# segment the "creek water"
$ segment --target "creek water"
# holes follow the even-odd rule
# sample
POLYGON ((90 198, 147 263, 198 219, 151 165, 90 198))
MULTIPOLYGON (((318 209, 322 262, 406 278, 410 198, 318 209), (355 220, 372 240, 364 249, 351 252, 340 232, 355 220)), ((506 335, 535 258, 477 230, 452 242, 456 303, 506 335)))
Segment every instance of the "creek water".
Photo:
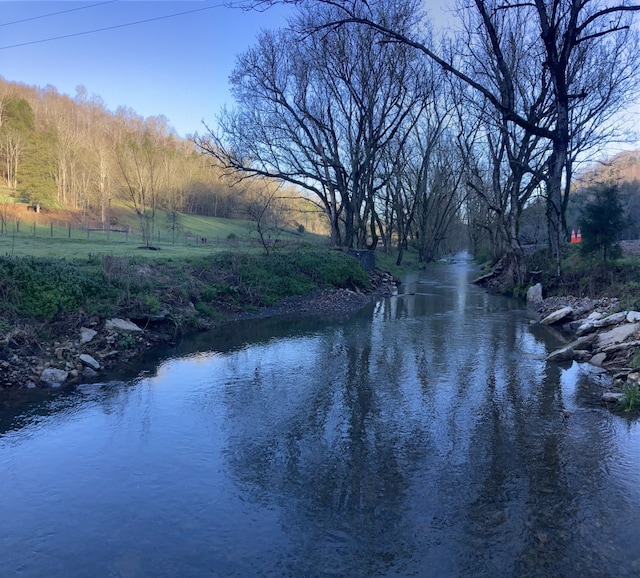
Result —
POLYGON ((347 320, 273 319, 240 323, 188 340, 156 359, 135 377, 51 392, 0 392, 0 574, 4 577, 132 577, 517 576, 640 576, 640 430, 637 422, 602 408, 598 400, 605 378, 580 365, 547 363, 544 357, 561 343, 551 330, 531 323, 524 309, 515 300, 489 295, 469 282, 476 273, 466 259, 457 259, 407 279, 399 295, 373 304, 347 320))

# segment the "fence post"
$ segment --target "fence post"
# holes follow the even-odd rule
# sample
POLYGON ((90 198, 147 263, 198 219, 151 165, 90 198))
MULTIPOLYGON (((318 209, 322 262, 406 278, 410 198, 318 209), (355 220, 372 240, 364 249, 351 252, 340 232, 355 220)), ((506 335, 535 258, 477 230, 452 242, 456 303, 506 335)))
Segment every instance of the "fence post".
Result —
POLYGON ((16 222, 16 229, 17 233, 20 233, 20 228, 19 230, 20 225, 20 221, 18 219, 16 222))
POLYGON ((87 224, 87 240, 89 240, 90 234, 90 226, 88 222, 87 224))
POLYGON ((50 237, 53 238, 53 222, 50 222, 50 237))
POLYGON ((68 237, 70 240, 71 236, 71 223, 67 223, 68 227, 68 237))

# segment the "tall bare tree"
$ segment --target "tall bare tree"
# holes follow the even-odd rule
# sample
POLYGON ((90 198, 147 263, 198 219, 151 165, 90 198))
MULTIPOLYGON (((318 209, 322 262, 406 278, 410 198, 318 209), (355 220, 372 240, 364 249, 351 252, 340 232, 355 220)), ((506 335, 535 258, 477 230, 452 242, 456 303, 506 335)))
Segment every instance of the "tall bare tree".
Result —
POLYGON ((145 247, 152 246, 155 224, 155 217, 162 185, 162 167, 163 145, 167 140, 166 126, 162 119, 152 118, 144 120, 140 119, 143 126, 143 131, 125 131, 115 146, 117 163, 122 181, 122 188, 131 206, 135 211, 138 218, 145 247))
MULTIPOLYGON (((240 57, 231 79, 237 109, 223 113, 218 134, 211 130, 201 137, 196 135, 195 142, 203 151, 216 157, 228 168, 287 181, 312 193, 330 220, 333 243, 340 245, 363 247, 376 245, 380 231, 375 198, 386 183, 381 165, 385 150, 407 126, 410 112, 417 102, 415 98, 416 75, 413 66, 415 51, 401 44, 380 42, 376 32, 359 26, 334 28, 323 35, 305 35, 300 32, 328 18, 334 10, 330 7, 322 6, 304 11, 296 25, 297 41, 292 43, 292 30, 263 34, 255 47, 240 57)), ((407 3, 386 11, 386 16, 401 30, 413 24, 416 15, 414 3, 407 3)))

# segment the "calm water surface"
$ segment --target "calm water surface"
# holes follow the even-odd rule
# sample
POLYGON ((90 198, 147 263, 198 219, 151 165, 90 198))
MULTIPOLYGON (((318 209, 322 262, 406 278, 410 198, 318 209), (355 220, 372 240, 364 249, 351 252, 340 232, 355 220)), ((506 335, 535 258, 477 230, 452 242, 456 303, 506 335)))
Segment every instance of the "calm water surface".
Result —
POLYGON ((0 416, 0 573, 1 577, 133 577, 514 576, 640 576, 640 431, 637 423, 603 410, 597 401, 603 380, 583 366, 546 363, 545 355, 560 344, 548 329, 530 325, 526 312, 512 300, 488 295, 468 283, 474 274, 467 262, 438 266, 407 282, 404 294, 378 303, 346 321, 272 320, 244 323, 184 343, 135 379, 90 385, 24 399, 25 392, 2 393, 0 416))

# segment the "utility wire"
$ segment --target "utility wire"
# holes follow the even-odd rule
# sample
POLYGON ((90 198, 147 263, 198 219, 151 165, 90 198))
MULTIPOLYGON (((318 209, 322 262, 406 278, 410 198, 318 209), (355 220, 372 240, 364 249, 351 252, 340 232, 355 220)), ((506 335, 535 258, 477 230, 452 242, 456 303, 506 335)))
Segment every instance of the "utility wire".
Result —
POLYGON ((172 18, 184 15, 227 6, 228 5, 223 3, 173 14, 146 19, 129 23, 122 24, 96 29, 48 38, 32 41, 6 46, 0 47, 0 50, 4 50, 14 48, 41 43, 85 35, 121 28, 127 27, 150 22, 155 21, 172 18))
POLYGON ((90 5, 78 7, 57 12, 36 16, 15 21, 11 22, 5 23, 0 24, 0 27, 2 27, 21 23, 54 16, 71 12, 81 10, 87 9, 107 4, 109 4, 119 1, 117 0, 110 0, 90 5))

